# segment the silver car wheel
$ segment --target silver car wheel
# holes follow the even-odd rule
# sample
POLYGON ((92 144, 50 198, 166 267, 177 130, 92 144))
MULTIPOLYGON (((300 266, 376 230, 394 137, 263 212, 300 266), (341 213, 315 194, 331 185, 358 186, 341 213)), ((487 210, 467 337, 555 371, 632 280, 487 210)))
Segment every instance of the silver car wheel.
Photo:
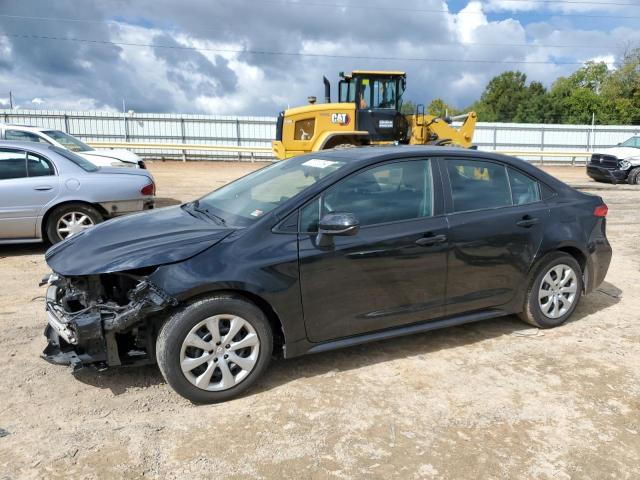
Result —
POLYGON ((552 267, 545 275, 541 283, 538 296, 540 309, 545 316, 552 319, 558 318, 566 314, 572 306, 576 297, 578 285, 577 277, 575 271, 569 266, 565 264, 560 264, 552 267))
POLYGON ((94 222, 87 214, 80 212, 69 212, 62 216, 58 221, 56 226, 56 230, 60 238, 63 239, 74 235, 95 225, 94 222))
POLYGON ((198 323, 192 328, 183 341, 180 356, 180 365, 183 373, 190 383, 201 389, 211 391, 222 391, 231 388, 244 380, 254 368, 258 359, 260 343, 257 333, 251 324, 243 318, 229 314, 223 314, 210 317, 198 323))

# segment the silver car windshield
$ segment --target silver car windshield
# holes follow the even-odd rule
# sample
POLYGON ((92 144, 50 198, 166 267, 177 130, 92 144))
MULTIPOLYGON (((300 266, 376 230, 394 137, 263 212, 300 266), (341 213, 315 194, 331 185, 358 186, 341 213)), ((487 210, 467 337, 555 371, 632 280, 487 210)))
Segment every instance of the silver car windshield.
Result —
POLYGON ((346 162, 336 159, 312 158, 305 156, 278 162, 243 177, 211 193, 197 201, 198 208, 209 212, 229 223, 241 226, 246 226, 252 223, 283 203, 313 185, 320 180, 344 166, 346 162))
POLYGON ((43 131, 43 133, 49 136, 69 150, 76 152, 80 152, 93 151, 94 149, 76 138, 64 132, 55 130, 50 130, 46 131, 43 131))

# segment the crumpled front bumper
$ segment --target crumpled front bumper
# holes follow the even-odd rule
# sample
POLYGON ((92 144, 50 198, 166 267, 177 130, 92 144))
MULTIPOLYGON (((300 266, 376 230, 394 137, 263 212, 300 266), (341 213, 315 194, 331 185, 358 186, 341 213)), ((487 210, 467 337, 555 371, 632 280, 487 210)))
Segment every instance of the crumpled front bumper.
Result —
POLYGON ((68 297, 64 279, 58 275, 54 274, 47 277, 43 284, 48 283, 45 305, 48 321, 44 334, 49 342, 41 357, 53 364, 71 366, 75 370, 87 366, 102 369, 112 366, 129 365, 138 365, 155 363, 155 342, 152 334, 165 310, 176 304, 176 300, 166 295, 162 290, 145 280, 141 280, 128 293, 129 305, 116 305, 112 302, 108 304, 102 297, 91 301, 90 305, 79 306, 76 304, 73 311, 65 310, 65 306, 74 301, 75 293, 68 297))
POLYGON ((42 357, 49 362, 58 365, 68 365, 77 370, 88 364, 99 368, 106 368, 108 360, 107 355, 107 340, 103 333, 101 318, 99 314, 80 315, 72 319, 66 318, 53 307, 55 298, 55 286, 48 286, 46 309, 48 321, 44 334, 48 341, 47 346, 42 353, 42 357))
POLYGON ((613 183, 625 183, 629 172, 628 170, 613 169, 609 169, 602 167, 589 164, 587 166, 587 175, 593 179, 597 181, 601 181, 613 183))

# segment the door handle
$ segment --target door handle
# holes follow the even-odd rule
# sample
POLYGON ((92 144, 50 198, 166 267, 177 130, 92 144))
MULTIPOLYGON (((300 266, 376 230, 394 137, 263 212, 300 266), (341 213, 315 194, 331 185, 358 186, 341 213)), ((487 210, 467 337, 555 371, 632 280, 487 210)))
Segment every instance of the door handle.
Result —
POLYGON ((527 228, 531 227, 539 222, 539 218, 533 218, 527 215, 520 220, 521 221, 516 222, 516 225, 520 227, 527 228))
POLYGON ((428 246, 443 243, 447 241, 447 236, 443 234, 436 235, 426 236, 416 240, 415 244, 422 246, 428 246))
POLYGON ((49 185, 39 185, 41 186, 36 186, 32 189, 39 191, 47 191, 52 189, 53 187, 49 185))

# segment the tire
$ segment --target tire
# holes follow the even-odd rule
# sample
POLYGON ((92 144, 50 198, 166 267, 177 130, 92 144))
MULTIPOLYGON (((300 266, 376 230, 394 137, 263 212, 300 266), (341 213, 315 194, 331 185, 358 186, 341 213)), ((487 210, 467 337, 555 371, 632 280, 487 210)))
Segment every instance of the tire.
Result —
POLYGON ((640 185, 640 167, 636 167, 631 170, 627 178, 627 182, 632 185, 640 185))
POLYGON ((534 271, 527 291, 523 310, 519 315, 522 320, 534 326, 545 329, 559 326, 565 323, 575 310, 581 298, 583 287, 582 271, 576 259, 570 255, 562 252, 555 252, 544 258, 534 271), (545 292, 549 292, 549 296, 540 298, 545 292), (555 293, 558 300, 554 302, 553 297, 555 293), (569 270, 574 274, 571 279, 569 270), (562 281, 566 282, 562 287, 562 281), (554 281, 559 281, 558 285, 554 281))
POLYGON ((357 145, 350 143, 341 143, 343 144, 338 144, 331 148, 336 149, 342 149, 353 148, 359 145, 357 145))
POLYGON ((48 217, 45 228, 46 236, 50 243, 54 244, 59 242, 78 232, 102 222, 104 220, 100 212, 95 208, 90 205, 79 203, 69 203, 55 208, 48 217), (71 227, 71 231, 67 234, 60 229, 61 225, 64 229, 64 221, 69 221, 72 219, 76 219, 79 225, 71 227))
POLYGON ((222 402, 238 396, 251 387, 268 366, 273 351, 273 338, 271 326, 264 313, 257 306, 241 297, 229 294, 218 294, 194 302, 175 312, 162 326, 156 341, 156 353, 158 365, 165 380, 179 395, 197 404, 205 404, 222 402), (233 322, 237 325, 243 324, 231 340, 225 338, 233 322), (250 344, 257 340, 256 344, 243 348, 234 348, 234 344, 250 344), (233 362, 234 355, 239 362, 242 358, 242 367, 233 362), (218 341, 214 338, 214 331, 217 327, 219 336, 218 341))

